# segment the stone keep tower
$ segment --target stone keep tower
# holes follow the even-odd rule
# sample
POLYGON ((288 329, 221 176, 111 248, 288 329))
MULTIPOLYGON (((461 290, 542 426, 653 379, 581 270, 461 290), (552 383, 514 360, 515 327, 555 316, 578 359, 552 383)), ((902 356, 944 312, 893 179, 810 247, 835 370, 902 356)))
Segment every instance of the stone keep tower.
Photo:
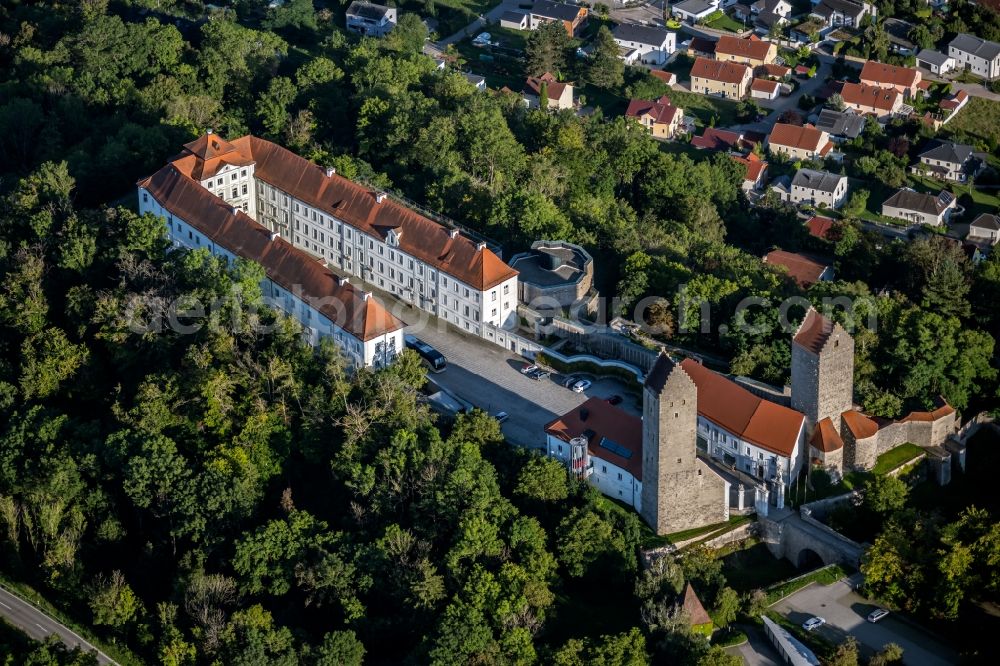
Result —
POLYGON ((728 484, 696 456, 697 436, 697 386, 682 367, 662 352, 647 377, 643 391, 643 441, 641 515, 658 535, 720 522, 728 519, 728 484))
POLYGON ((841 414, 853 408, 854 340, 841 325, 829 320, 811 307, 793 337, 791 361, 791 407, 806 416, 810 430, 828 416, 839 431, 841 423, 841 414))

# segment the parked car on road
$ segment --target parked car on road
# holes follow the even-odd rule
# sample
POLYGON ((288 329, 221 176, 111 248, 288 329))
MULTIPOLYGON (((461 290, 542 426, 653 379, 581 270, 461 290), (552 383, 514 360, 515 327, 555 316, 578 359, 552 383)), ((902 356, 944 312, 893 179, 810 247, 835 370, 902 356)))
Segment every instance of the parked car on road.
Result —
POLYGON ((888 609, 881 608, 877 608, 869 614, 867 618, 868 622, 872 623, 876 623, 886 617, 889 613, 888 609))
POLYGON ((581 393, 592 386, 592 382, 585 379, 581 379, 572 385, 571 390, 577 393, 581 393))
POLYGON ((509 417, 508 413, 504 411, 498 411, 494 416, 499 423, 505 422, 509 417))
POLYGON ((522 368, 520 372, 523 374, 528 375, 533 372, 539 369, 537 365, 533 364, 525 364, 522 368))
POLYGON ((802 628, 808 631, 812 631, 824 625, 826 621, 823 617, 816 616, 807 620, 802 624, 802 628))
POLYGON ((566 379, 562 381, 562 385, 568 388, 572 387, 579 379, 578 377, 570 375, 566 379))
POLYGON ((611 405, 617 405, 623 402, 622 396, 616 394, 609 397, 606 401, 611 405))
POLYGON ((541 380, 549 377, 551 373, 542 369, 538 368, 527 375, 531 378, 537 380, 541 380))

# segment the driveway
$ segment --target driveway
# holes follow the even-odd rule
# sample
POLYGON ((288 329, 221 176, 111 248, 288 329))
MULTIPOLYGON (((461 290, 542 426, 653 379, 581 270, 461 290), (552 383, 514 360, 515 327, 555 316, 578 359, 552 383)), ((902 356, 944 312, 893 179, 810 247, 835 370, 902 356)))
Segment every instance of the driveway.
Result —
POLYGON ((806 115, 798 106, 799 101, 805 94, 814 95, 826 84, 826 79, 832 75, 832 66, 828 60, 821 58, 815 77, 800 82, 799 88, 787 97, 782 96, 771 102, 763 102, 760 106, 770 109, 770 113, 762 120, 754 123, 738 125, 733 129, 745 131, 754 131, 764 133, 769 133, 781 114, 788 110, 793 110, 806 115))
POLYGON ((447 358, 448 366, 443 372, 431 375, 433 382, 489 413, 504 411, 510 416, 501 428, 510 443, 529 448, 545 448, 544 426, 557 417, 577 407, 591 397, 607 398, 613 395, 620 395, 625 399, 620 407, 636 415, 641 413, 636 396, 627 392, 624 384, 616 379, 595 377, 585 374, 574 375, 593 380, 593 385, 583 393, 575 393, 561 384, 567 377, 556 373, 543 380, 534 380, 520 373, 527 360, 487 341, 460 332, 436 318, 410 309, 401 311, 401 318, 409 325, 407 331, 433 346, 447 358))
POLYGON ((924 666, 947 666, 958 662, 958 655, 950 648, 937 640, 922 629, 895 614, 891 614, 876 624, 867 622, 866 617, 877 605, 873 602, 865 599, 854 592, 846 579, 829 586, 810 585, 774 605, 773 609, 799 625, 811 616, 822 616, 828 623, 815 632, 834 643, 840 643, 849 635, 854 636, 860 644, 862 655, 870 655, 892 641, 904 649, 904 662, 924 666))
POLYGON ((524 12, 517 6, 526 0, 503 0, 500 3, 491 9, 485 14, 475 19, 463 29, 451 35, 439 40, 436 44, 443 50, 449 44, 455 43, 470 35, 477 33, 480 29, 489 23, 498 23, 503 13, 510 10, 524 12))
POLYGON ((749 625, 742 625, 741 628, 748 637, 748 641, 740 645, 725 649, 728 653, 742 658, 744 663, 750 666, 779 666, 783 663, 780 657, 764 633, 758 627, 749 625))

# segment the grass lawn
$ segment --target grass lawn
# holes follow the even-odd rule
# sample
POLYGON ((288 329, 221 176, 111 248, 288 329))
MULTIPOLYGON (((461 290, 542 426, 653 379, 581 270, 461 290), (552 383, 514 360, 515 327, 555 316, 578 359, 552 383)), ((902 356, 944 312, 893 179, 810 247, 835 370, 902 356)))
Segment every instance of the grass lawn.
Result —
POLYGON ((967 104, 954 119, 944 126, 942 134, 958 140, 991 141, 1000 142, 1000 102, 977 97, 972 97, 967 104))
MULTIPOLYGON (((438 32, 441 38, 449 36, 460 30, 470 23, 481 14, 485 15, 490 9, 499 4, 499 0, 435 0, 436 13, 435 18, 439 21, 438 32)), ((404 9, 424 15, 426 3, 421 0, 410 0, 402 4, 404 9)))
POLYGON ((723 15, 713 20, 705 22, 704 26, 719 30, 724 30, 739 33, 743 32, 745 30, 745 26, 728 15, 723 14, 723 15))
POLYGON ((980 214, 986 212, 993 213, 1000 205, 1000 198, 998 198, 998 189, 984 190, 949 181, 945 182, 926 177, 909 174, 909 180, 914 190, 936 193, 944 189, 951 191, 963 206, 971 197, 972 203, 971 208, 966 212, 965 220, 970 221, 980 214))
POLYGON ((779 600, 812 583, 827 586, 854 572, 838 564, 833 564, 822 567, 806 575, 779 583, 773 585, 766 590, 769 604, 774 604, 779 600))
POLYGON ((723 558, 723 573, 729 586, 741 593, 747 592, 758 588, 762 589, 799 574, 796 568, 789 560, 775 558, 764 543, 757 543, 749 548, 733 552, 723 558))
POLYGON ((492 53, 489 49, 474 47, 468 39, 455 44, 456 51, 467 61, 463 68, 486 78, 487 86, 492 89, 502 89, 505 85, 516 92, 521 90, 525 81, 524 61, 515 57, 498 53, 492 53), (492 56, 493 60, 481 60, 479 56, 492 56))
POLYGON ((730 100, 687 92, 680 90, 673 90, 667 94, 676 106, 683 108, 686 115, 694 116, 701 126, 709 126, 713 117, 715 118, 714 126, 719 127, 731 126, 737 122, 736 117, 737 103, 730 100))
POLYGON ((870 472, 875 475, 883 475, 896 468, 914 459, 924 453, 923 448, 911 443, 904 443, 890 450, 879 456, 874 467, 870 472))

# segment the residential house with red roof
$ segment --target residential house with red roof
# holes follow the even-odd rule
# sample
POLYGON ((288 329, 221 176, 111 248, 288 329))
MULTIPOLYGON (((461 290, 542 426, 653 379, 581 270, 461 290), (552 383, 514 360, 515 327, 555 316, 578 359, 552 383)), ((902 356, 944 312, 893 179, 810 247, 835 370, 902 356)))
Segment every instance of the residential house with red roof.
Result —
POLYGON ((522 96, 527 107, 533 109, 541 108, 553 110, 573 109, 573 88, 572 84, 558 81, 555 76, 547 72, 539 77, 527 77, 522 92, 522 96), (542 104, 543 93, 546 98, 546 103, 542 104))
POLYGON ((754 78, 751 84, 750 91, 751 97, 755 99, 772 100, 777 99, 780 94, 780 82, 768 79, 754 78))
POLYGON ((840 93, 845 106, 861 113, 874 115, 877 119, 884 121, 899 113, 903 106, 904 98, 903 94, 894 88, 887 88, 864 84, 845 82, 840 93))
POLYGON ((745 156, 731 155, 731 159, 746 167, 746 174, 740 188, 747 192, 758 191, 764 187, 767 179, 767 175, 768 163, 760 158, 756 154, 751 152, 745 156))
POLYGON ((914 68, 897 66, 870 60, 865 62, 860 75, 860 82, 865 85, 877 87, 894 89, 901 93, 907 98, 915 97, 922 81, 922 75, 920 71, 914 68))
POLYGON ((777 55, 777 45, 772 42, 762 40, 755 35, 745 39, 725 34, 720 36, 715 49, 715 58, 720 61, 734 62, 752 67, 758 67, 774 63, 777 55))
POLYGON ((800 126, 780 122, 775 123, 767 139, 768 148, 771 153, 784 153, 791 160, 807 160, 822 159, 832 150, 833 146, 828 133, 818 129, 811 125, 800 126))
POLYGON ((517 273, 480 241, 425 217, 400 204, 382 192, 350 181, 273 143, 250 135, 228 141, 210 132, 185 145, 185 150, 157 173, 138 183, 140 212, 151 212, 165 218, 174 244, 206 248, 224 256, 243 257, 261 263, 275 287, 269 287, 283 307, 303 320, 313 337, 330 335, 339 341, 364 343, 351 356, 358 365, 370 365, 390 349, 402 350, 402 324, 394 318, 380 316, 376 299, 348 282, 353 275, 407 303, 433 313, 469 333, 490 340, 497 338, 496 329, 516 322, 517 273), (305 307, 310 302, 319 304, 311 310, 305 307), (315 312, 325 318, 316 324, 315 312))
POLYGON ((822 240, 830 240, 829 234, 835 222, 832 218, 820 216, 812 216, 805 224, 809 234, 815 238, 822 240))
POLYGON ((834 276, 833 266, 826 261, 809 254, 788 252, 781 250, 775 250, 768 253, 764 258, 765 263, 783 268, 791 278, 802 288, 807 288, 816 282, 833 280, 834 276))
POLYGON ((673 105, 665 94, 655 101, 632 99, 627 108, 625 116, 636 120, 639 124, 648 129, 655 138, 671 138, 675 136, 683 123, 684 114, 682 109, 673 105))
POLYGON ((740 100, 746 97, 752 78, 752 69, 745 65, 737 63, 699 57, 695 61, 690 74, 692 92, 708 95, 719 96, 734 100, 740 100))

